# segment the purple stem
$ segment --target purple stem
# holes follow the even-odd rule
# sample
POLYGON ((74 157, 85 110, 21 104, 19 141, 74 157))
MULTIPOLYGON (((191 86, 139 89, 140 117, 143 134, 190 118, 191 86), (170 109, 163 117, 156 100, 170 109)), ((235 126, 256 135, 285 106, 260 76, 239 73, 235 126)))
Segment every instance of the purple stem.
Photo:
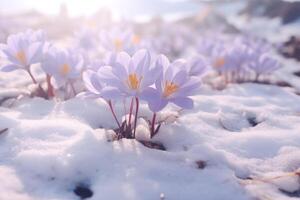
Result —
POLYGON ((131 130, 131 117, 133 109, 133 106, 134 100, 132 97, 130 105, 129 117, 129 120, 128 125, 131 130))
POLYGON ((151 131, 150 136, 152 139, 153 135, 154 137, 155 127, 156 113, 153 113, 153 116, 151 126, 151 131))
POLYGON ((76 95, 76 91, 73 83, 71 81, 70 84, 72 91, 74 95, 75 97, 76 95))
POLYGON ((256 73, 255 81, 258 82, 259 80, 260 74, 258 73, 256 73))
POLYGON ((138 114, 139 108, 139 100, 136 96, 135 101, 136 99, 136 109, 135 116, 134 127, 133 138, 135 138, 136 129, 137 123, 138 114))
POLYGON ((34 84, 37 84, 37 82, 30 70, 30 69, 29 67, 27 71, 31 78, 34 84))
POLYGON ((113 116, 115 120, 118 125, 118 126, 121 131, 121 126, 117 118, 112 105, 111 100, 107 101, 108 104, 113 116))
POLYGON ((49 98, 52 97, 54 97, 54 93, 52 84, 51 83, 51 77, 48 73, 46 76, 47 88, 47 94, 49 98))

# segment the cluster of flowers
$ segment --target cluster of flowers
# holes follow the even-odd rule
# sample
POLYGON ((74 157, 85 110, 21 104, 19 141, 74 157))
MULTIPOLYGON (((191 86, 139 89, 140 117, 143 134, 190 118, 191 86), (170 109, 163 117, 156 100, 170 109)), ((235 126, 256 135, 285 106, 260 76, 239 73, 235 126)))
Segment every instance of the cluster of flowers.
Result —
POLYGON ((280 68, 280 64, 272 55, 272 49, 270 45, 264 41, 247 37, 238 37, 234 39, 230 38, 230 40, 219 37, 211 39, 206 38, 200 40, 198 52, 208 58, 208 60, 213 69, 218 72, 218 74, 223 76, 226 82, 236 82, 255 81, 259 81, 260 76, 271 74, 276 70, 280 68))
POLYGON ((48 43, 45 39, 45 34, 41 31, 36 32, 29 31, 9 36, 7 40, 7 44, 1 45, 1 51, 3 55, 7 60, 7 64, 1 67, 1 71, 9 72, 19 69, 25 70, 31 78, 34 84, 40 85, 34 76, 31 71, 32 65, 39 63, 46 75, 47 90, 40 86, 40 90, 49 98, 54 96, 53 88, 58 89, 65 86, 66 92, 68 87, 76 94, 74 82, 81 78, 88 91, 80 96, 91 98, 102 98, 106 100, 119 127, 117 131, 119 137, 134 138, 135 136, 140 101, 146 102, 153 113, 153 117, 150 125, 151 129, 151 138, 156 134, 160 126, 156 124, 156 113, 162 110, 169 102, 173 103, 182 108, 189 109, 193 108, 193 100, 190 98, 200 86, 200 76, 205 70, 205 63, 202 59, 191 60, 189 63, 184 60, 177 60, 171 63, 167 57, 163 55, 159 55, 156 59, 152 59, 149 51, 145 49, 141 49, 137 51, 131 56, 124 51, 110 54, 109 62, 104 63, 96 68, 87 68, 81 55, 73 51, 59 49, 48 43), (130 98, 129 117, 124 122, 120 123, 114 111, 112 101, 117 101, 130 98))

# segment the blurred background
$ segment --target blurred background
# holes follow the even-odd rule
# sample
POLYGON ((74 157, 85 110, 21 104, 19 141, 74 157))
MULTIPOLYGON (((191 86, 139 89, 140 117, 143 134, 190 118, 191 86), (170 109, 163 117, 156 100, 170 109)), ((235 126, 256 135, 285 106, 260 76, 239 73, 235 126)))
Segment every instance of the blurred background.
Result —
POLYGON ((299 36, 300 32, 300 1, 292 0, 184 0, 112 0, 108 1, 100 0, 53 0, 49 1, 43 0, 10 0, 0 2, 0 42, 4 42, 9 34, 14 33, 28 29, 43 29, 47 33, 48 37, 54 40, 63 40, 83 29, 103 29, 118 23, 124 24, 127 23, 137 32, 141 35, 159 30, 163 31, 166 27, 181 27, 184 25, 186 32, 193 31, 201 34, 209 32, 218 33, 240 33, 262 38, 267 40, 276 45, 280 45, 287 48, 281 48, 281 52, 285 55, 290 57, 294 57, 300 60, 299 36), (167 24, 162 26, 162 23, 167 24))

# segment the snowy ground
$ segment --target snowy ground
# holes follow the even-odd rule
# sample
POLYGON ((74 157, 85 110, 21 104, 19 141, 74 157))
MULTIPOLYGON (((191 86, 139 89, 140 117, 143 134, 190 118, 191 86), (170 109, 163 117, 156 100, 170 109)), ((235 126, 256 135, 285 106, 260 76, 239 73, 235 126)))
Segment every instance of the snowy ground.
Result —
MULTIPOLYGON (((300 166, 300 116, 300 97, 286 89, 275 86, 250 84, 230 85, 223 91, 215 91, 204 85, 199 95, 195 97, 195 109, 191 111, 175 112, 176 108, 168 108, 161 114, 161 118, 171 116, 168 121, 176 122, 164 124, 159 133, 152 140, 163 144, 167 150, 163 151, 149 148, 134 140, 109 141, 110 128, 116 128, 105 103, 100 100, 93 101, 77 99, 61 102, 50 101, 37 98, 32 99, 24 98, 0 109, 0 129, 9 128, 0 137, 0 150, 1 162, 0 169, 1 185, 0 199, 6 200, 79 199, 73 192, 74 188, 79 185, 90 187, 94 194, 90 199, 176 199, 204 199, 208 200, 221 199, 291 199, 299 193, 300 185, 298 179, 297 170, 300 166)), ((141 119, 138 128, 138 138, 148 140, 147 128, 141 119)), ((144 107, 143 114, 146 118, 148 114, 144 107)))

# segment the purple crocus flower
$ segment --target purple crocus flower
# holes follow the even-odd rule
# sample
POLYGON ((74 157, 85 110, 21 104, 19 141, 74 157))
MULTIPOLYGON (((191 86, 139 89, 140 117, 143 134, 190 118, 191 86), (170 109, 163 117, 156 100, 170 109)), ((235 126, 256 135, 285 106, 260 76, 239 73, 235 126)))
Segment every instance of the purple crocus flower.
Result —
POLYGON ((242 44, 236 44, 231 48, 226 51, 224 58, 224 64, 222 68, 220 68, 221 71, 227 73, 225 72, 241 73, 245 71, 246 70, 245 66, 251 57, 251 53, 252 53, 251 49, 247 46, 242 44))
POLYGON ((132 33, 132 31, 128 30, 123 30, 116 28, 109 31, 102 31, 100 34, 100 42, 105 50, 112 52, 116 52, 127 51, 125 52, 133 53, 135 50, 140 44, 140 37, 132 33))
POLYGON ((113 99, 117 99, 122 97, 119 91, 115 88, 108 85, 101 81, 101 75, 99 75, 103 72, 101 70, 95 71, 89 69, 85 71, 84 71, 82 76, 84 84, 87 90, 87 91, 79 95, 88 98, 103 98, 107 100, 113 99))
POLYGON ((7 62, 7 64, 1 67, 0 70, 6 72, 15 71, 13 70, 22 69, 30 72, 30 65, 38 63, 42 61, 44 39, 41 31, 36 32, 28 31, 24 33, 20 33, 9 36, 7 40, 7 44, 1 45, 1 51, 3 55, 7 62))
MULTIPOLYGON (((151 65, 151 61, 150 54, 147 50, 141 49, 135 53, 132 57, 125 52, 121 52, 117 54, 115 62, 112 66, 104 66, 99 69, 98 73, 102 80, 109 86, 111 86, 111 93, 107 91, 107 94, 114 94, 114 97, 117 90, 121 96, 126 97, 137 97, 142 96, 145 89, 154 84, 155 81, 159 75, 161 70, 156 66, 151 65)), ((104 97, 109 98, 113 98, 113 96, 108 96, 104 95, 104 97)))
POLYGON ((258 58, 253 61, 253 62, 249 64, 249 68, 253 70, 256 74, 257 77, 256 78, 261 75, 266 75, 271 73, 275 71, 281 67, 278 61, 267 54, 263 54, 259 56, 256 57, 258 58))
POLYGON ((58 88, 62 86, 67 83, 70 83, 80 77, 83 69, 83 66, 84 62, 82 57, 74 52, 67 50, 61 50, 54 48, 56 47, 51 47, 45 56, 44 62, 42 63, 42 67, 44 71, 48 74, 52 76, 52 78, 51 82, 55 88, 58 88))
POLYGON ((157 112, 161 110, 170 102, 171 102, 182 108, 189 109, 193 108, 193 100, 189 97, 197 90, 200 85, 200 81, 198 77, 190 77, 186 69, 178 67, 178 61, 170 63, 167 57, 161 54, 157 60, 156 65, 164 69, 164 70, 160 75, 155 84, 156 88, 155 89, 151 87, 147 89, 145 93, 144 98, 148 103, 149 107, 153 112, 157 112))

